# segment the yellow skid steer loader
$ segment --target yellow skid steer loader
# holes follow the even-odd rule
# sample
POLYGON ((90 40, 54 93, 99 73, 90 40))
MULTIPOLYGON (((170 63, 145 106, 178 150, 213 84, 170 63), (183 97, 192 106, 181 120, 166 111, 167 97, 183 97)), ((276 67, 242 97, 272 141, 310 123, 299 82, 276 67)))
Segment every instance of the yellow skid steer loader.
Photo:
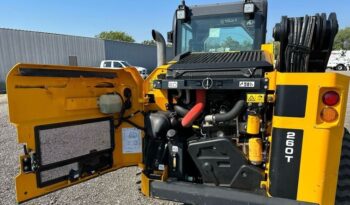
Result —
POLYGON ((135 68, 117 70, 51 65, 18 64, 8 73, 7 86, 10 121, 17 127, 19 143, 24 145, 24 152, 19 158, 20 172, 16 179, 17 202, 23 202, 90 179, 126 166, 138 165, 141 169, 141 192, 146 196, 192 204, 318 204, 322 205, 345 204, 349 201, 350 134, 344 131, 344 122, 349 83, 348 77, 335 73, 326 73, 325 71, 338 27, 336 15, 319 14, 295 18, 282 17, 282 22, 276 25, 273 34, 280 47, 279 51, 275 50, 272 44, 265 44, 267 15, 267 2, 263 0, 247 0, 243 2, 198 6, 187 6, 184 1, 175 12, 173 30, 168 33, 168 41, 173 43, 175 58, 169 62, 165 62, 165 40, 157 31, 152 32, 158 48, 158 66, 147 79, 143 80, 135 68))

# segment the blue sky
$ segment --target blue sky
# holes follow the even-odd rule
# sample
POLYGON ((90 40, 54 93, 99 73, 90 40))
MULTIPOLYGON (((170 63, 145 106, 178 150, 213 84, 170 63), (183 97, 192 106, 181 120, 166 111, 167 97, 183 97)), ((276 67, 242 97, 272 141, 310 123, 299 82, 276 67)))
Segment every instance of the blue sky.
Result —
MULTIPOLYGON (((164 34, 171 29, 173 13, 180 1, 180 0, 98 0, 1 0, 0 5, 0 27, 65 34, 92 37, 102 31, 117 30, 126 32, 133 36, 137 42, 151 39, 151 29, 156 29, 164 34)), ((279 22, 282 15, 295 16, 302 16, 306 14, 314 14, 317 12, 337 12, 341 29, 350 26, 350 0, 269 0, 269 6, 268 35, 267 40, 271 39, 271 31, 275 23, 279 22)), ((203 4, 225 2, 231 2, 236 0, 186 0, 187 4, 203 4)))

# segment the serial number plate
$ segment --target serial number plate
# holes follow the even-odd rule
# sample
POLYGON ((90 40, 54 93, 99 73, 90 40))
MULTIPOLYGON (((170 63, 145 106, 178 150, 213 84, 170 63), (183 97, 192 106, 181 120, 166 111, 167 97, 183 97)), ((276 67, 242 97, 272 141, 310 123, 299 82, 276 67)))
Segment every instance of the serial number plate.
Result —
POLYGON ((255 82, 253 81, 240 81, 239 83, 239 87, 248 88, 254 88, 255 86, 255 82))

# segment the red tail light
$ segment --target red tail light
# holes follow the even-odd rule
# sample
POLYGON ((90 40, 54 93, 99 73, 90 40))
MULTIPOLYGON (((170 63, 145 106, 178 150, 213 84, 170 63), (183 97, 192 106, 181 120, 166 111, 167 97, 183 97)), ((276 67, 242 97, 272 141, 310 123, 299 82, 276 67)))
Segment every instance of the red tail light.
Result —
POLYGON ((323 95, 323 99, 322 99, 324 104, 329 106, 333 106, 337 104, 339 102, 340 98, 339 94, 337 92, 333 91, 329 91, 327 92, 323 95))

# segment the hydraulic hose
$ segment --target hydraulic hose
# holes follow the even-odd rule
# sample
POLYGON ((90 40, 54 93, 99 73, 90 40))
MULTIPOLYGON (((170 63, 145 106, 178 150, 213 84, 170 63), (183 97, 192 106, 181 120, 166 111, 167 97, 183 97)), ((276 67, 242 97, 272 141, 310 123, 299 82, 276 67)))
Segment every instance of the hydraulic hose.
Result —
POLYGON ((190 102, 190 90, 186 90, 185 92, 186 94, 186 98, 184 102, 184 104, 188 105, 190 102))
POLYGON ((205 116, 205 121, 208 122, 214 122, 212 123, 219 122, 224 122, 233 119, 239 115, 243 110, 245 103, 245 101, 244 100, 240 100, 236 102, 236 103, 230 111, 226 113, 220 114, 209 115, 205 116))
POLYGON ((190 127, 196 119, 200 116, 203 111, 205 107, 206 101, 206 91, 204 90, 196 90, 196 103, 191 109, 185 116, 181 122, 182 126, 185 127, 190 127))
POLYGON ((181 107, 183 106, 175 105, 174 108, 175 112, 182 117, 186 115, 189 111, 188 109, 181 107))
POLYGON ((274 39, 280 42, 280 53, 277 65, 277 70, 281 72, 324 72, 327 67, 328 61, 332 50, 335 37, 338 31, 338 21, 335 13, 331 13, 327 19, 326 14, 317 14, 314 16, 309 16, 294 18, 282 17, 282 21, 275 26, 273 34, 274 39))

